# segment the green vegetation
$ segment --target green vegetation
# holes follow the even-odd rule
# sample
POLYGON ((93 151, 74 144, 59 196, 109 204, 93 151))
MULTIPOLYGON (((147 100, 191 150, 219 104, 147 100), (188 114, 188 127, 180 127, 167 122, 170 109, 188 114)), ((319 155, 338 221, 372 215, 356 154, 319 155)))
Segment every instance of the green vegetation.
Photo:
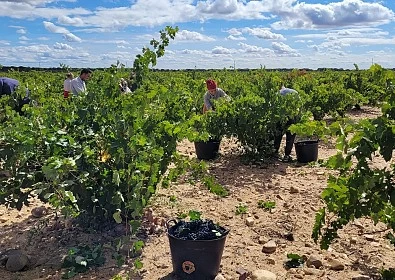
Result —
POLYGON ((262 208, 266 210, 274 209, 276 205, 277 204, 273 201, 267 201, 259 200, 258 203, 258 208, 262 208))
POLYGON ((235 213, 237 215, 243 215, 247 214, 248 210, 248 206, 242 204, 238 204, 240 205, 236 206, 235 213))
POLYGON ((67 256, 63 260, 62 268, 66 268, 66 272, 62 275, 62 279, 69 279, 75 276, 76 274, 88 271, 91 267, 103 265, 105 261, 105 257, 103 255, 101 246, 99 244, 93 248, 86 246, 80 246, 73 248, 69 249, 67 256))
MULTIPOLYGON (((191 182, 201 181, 212 193, 225 198, 228 194, 227 190, 206 173, 208 165, 179 155, 176 150, 177 143, 185 139, 196 141, 225 137, 236 138, 247 161, 263 161, 273 155, 273 142, 279 126, 285 125, 286 117, 293 118, 303 116, 301 122, 291 129, 301 136, 337 137, 336 146, 338 154, 329 159, 325 166, 338 170, 338 175, 329 177, 327 189, 321 194, 326 206, 317 213, 312 237, 325 249, 337 235, 337 231, 349 222, 360 217, 370 217, 376 222, 383 222, 395 231, 395 198, 393 152, 395 145, 395 73, 376 64, 365 70, 335 71, 299 71, 283 72, 260 69, 246 71, 228 70, 155 72, 150 69, 165 52, 165 48, 176 35, 177 28, 166 27, 160 34, 160 40, 152 40, 133 63, 138 89, 130 95, 120 95, 118 87, 119 78, 130 76, 130 70, 118 63, 105 70, 96 70, 88 84, 88 92, 64 101, 62 94, 63 73, 54 73, 10 71, 2 74, 16 79, 31 90, 32 104, 25 106, 23 117, 13 110, 17 99, 24 95, 23 89, 0 99, 0 166, 10 174, 0 179, 0 204, 19 209, 30 203, 33 197, 37 197, 67 216, 83 218, 93 224, 113 220, 133 225, 133 231, 137 227, 143 210, 158 187, 168 187, 186 172, 191 182), (213 78, 232 98, 230 102, 218 100, 215 111, 202 115, 201 111, 206 78, 213 78), (362 120, 355 123, 343 118, 346 111, 365 104, 382 106, 383 115, 371 120, 362 120), (277 92, 282 85, 296 89, 300 94, 281 96, 277 92), (370 163, 376 156, 388 163, 386 168, 374 168, 370 163), (335 117, 329 126, 323 117, 335 117)), ((67 261, 81 268, 87 267, 90 263, 73 253, 67 261)), ((260 201, 257 207, 267 209, 275 207, 275 202, 260 201)), ((247 213, 247 206, 241 204, 235 208, 238 215, 247 213)), ((170 202, 176 202, 177 197, 169 197, 170 202)), ((61 65, 65 71, 70 67, 61 65)), ((138 261, 136 267, 142 266, 138 261)))

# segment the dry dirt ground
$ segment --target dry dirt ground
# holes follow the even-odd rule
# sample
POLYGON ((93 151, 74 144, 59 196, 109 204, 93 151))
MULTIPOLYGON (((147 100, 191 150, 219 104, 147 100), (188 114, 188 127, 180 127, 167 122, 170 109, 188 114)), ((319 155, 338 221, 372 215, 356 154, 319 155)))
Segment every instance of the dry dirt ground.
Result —
MULTIPOLYGON (((150 206, 155 217, 164 220, 175 217, 180 213, 186 213, 190 210, 199 210, 204 218, 211 219, 229 229, 221 264, 220 273, 226 279, 240 279, 237 271, 241 268, 250 272, 260 269, 268 270, 276 274, 278 279, 351 279, 357 274, 370 275, 372 280, 381 268, 395 267, 395 252, 393 247, 384 236, 388 232, 383 225, 375 225, 368 219, 357 220, 340 231, 340 237, 333 243, 328 251, 321 250, 311 238, 315 212, 324 205, 319 197, 326 184, 327 177, 331 171, 317 165, 302 165, 295 163, 285 163, 278 161, 267 166, 244 165, 235 151, 235 141, 226 140, 221 143, 219 158, 209 163, 209 171, 221 185, 225 186, 231 193, 227 198, 221 198, 211 193, 199 182, 193 185, 184 180, 180 180, 167 189, 159 189, 150 206), (316 270, 300 269, 285 269, 283 264, 289 252, 309 257, 313 255, 324 263, 322 268, 316 270), (274 253, 268 254, 262 252, 263 243, 271 240, 275 241, 277 246, 274 253), (271 212, 257 207, 259 200, 276 202, 276 207, 271 212), (248 207, 245 215, 236 215, 235 210, 240 205, 248 207), (330 268, 336 260, 345 268, 338 271, 330 268), (291 232, 295 240, 290 241, 285 237, 291 232), (246 225, 247 218, 251 218, 254 224, 246 225)), ((87 273, 78 275, 74 279, 110 279, 118 274, 126 275, 132 265, 126 264, 119 268, 111 257, 114 252, 113 239, 123 233, 123 228, 112 229, 107 232, 83 232, 78 228, 65 226, 65 222, 60 219, 55 223, 54 214, 49 214, 39 219, 33 217, 29 214, 33 208, 42 205, 39 201, 34 204, 19 211, 0 208, 0 252, 13 248, 19 248, 31 256, 31 264, 28 270, 14 273, 6 271, 4 267, 0 267, 0 279, 60 279, 61 271, 60 267, 62 258, 70 247, 79 244, 105 243, 106 264, 87 273)), ((172 275, 172 266, 168 238, 163 227, 148 236, 141 258, 144 266, 140 272, 140 277, 132 276, 131 279, 164 280, 178 279, 172 275)), ((360 111, 349 112, 352 118, 371 118, 381 114, 378 109, 367 107, 360 111)), ((331 144, 321 143, 319 149, 319 159, 325 159, 337 152, 331 144)), ((194 157, 194 144, 186 141, 180 144, 179 151, 194 157)), ((375 165, 379 166, 385 164, 375 158, 375 165)))

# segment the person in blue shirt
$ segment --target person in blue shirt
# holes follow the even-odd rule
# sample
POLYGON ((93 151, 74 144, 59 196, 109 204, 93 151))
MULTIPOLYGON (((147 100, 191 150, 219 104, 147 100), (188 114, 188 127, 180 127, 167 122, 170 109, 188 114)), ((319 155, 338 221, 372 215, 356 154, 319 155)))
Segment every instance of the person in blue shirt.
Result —
POLYGON ((4 77, 0 77, 0 96, 5 95, 10 95, 16 90, 19 85, 19 81, 16 80, 11 78, 4 77))
MULTIPOLYGON (((16 91, 19 86, 19 82, 18 80, 6 77, 0 77, 0 97, 4 95, 10 95, 16 91)), ((24 98, 22 99, 18 99, 18 103, 15 109, 15 110, 21 114, 23 114, 21 110, 23 106, 30 103, 30 92, 27 88, 26 90, 26 94, 24 98)))

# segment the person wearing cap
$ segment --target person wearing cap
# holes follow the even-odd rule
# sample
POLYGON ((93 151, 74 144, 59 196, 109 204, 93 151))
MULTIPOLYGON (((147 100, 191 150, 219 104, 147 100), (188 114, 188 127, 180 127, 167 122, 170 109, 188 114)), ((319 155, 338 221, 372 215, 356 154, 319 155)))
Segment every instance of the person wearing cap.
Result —
POLYGON ((206 80, 207 91, 204 96, 203 114, 204 113, 208 111, 213 110, 215 109, 212 100, 216 100, 224 96, 228 101, 230 98, 222 89, 217 87, 217 85, 215 81, 211 79, 207 79, 209 80, 206 80))
MULTIPOLYGON (((284 156, 282 160, 282 161, 287 162, 292 162, 293 160, 291 156, 291 154, 294 143, 296 136, 296 134, 292 134, 288 129, 292 124, 296 123, 296 119, 292 118, 287 118, 285 125, 280 123, 277 126, 278 133, 275 137, 274 142, 275 154, 278 155, 282 139, 284 134, 286 135, 286 143, 284 151, 284 156)), ((283 96, 290 94, 299 94, 296 90, 282 86, 283 87, 279 90, 279 94, 283 96)))

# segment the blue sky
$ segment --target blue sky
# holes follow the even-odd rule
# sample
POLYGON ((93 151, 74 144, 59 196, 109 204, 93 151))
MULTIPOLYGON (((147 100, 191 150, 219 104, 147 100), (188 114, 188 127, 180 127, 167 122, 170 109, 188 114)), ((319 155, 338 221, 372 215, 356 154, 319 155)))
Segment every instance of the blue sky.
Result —
POLYGON ((130 67, 136 54, 167 25, 179 26, 180 31, 167 49, 165 56, 160 59, 156 68, 170 69, 201 68, 229 68, 234 65, 238 68, 258 68, 262 66, 269 68, 313 68, 326 67, 353 68, 354 62, 361 68, 368 68, 372 62, 378 63, 385 67, 395 68, 395 0, 345 0, 341 1, 325 0, 253 0, 133 0, 128 1, 116 0, 86 1, 68 0, 0 0, 0 64, 6 66, 58 67, 61 63, 74 67, 108 67, 118 60, 130 67))

